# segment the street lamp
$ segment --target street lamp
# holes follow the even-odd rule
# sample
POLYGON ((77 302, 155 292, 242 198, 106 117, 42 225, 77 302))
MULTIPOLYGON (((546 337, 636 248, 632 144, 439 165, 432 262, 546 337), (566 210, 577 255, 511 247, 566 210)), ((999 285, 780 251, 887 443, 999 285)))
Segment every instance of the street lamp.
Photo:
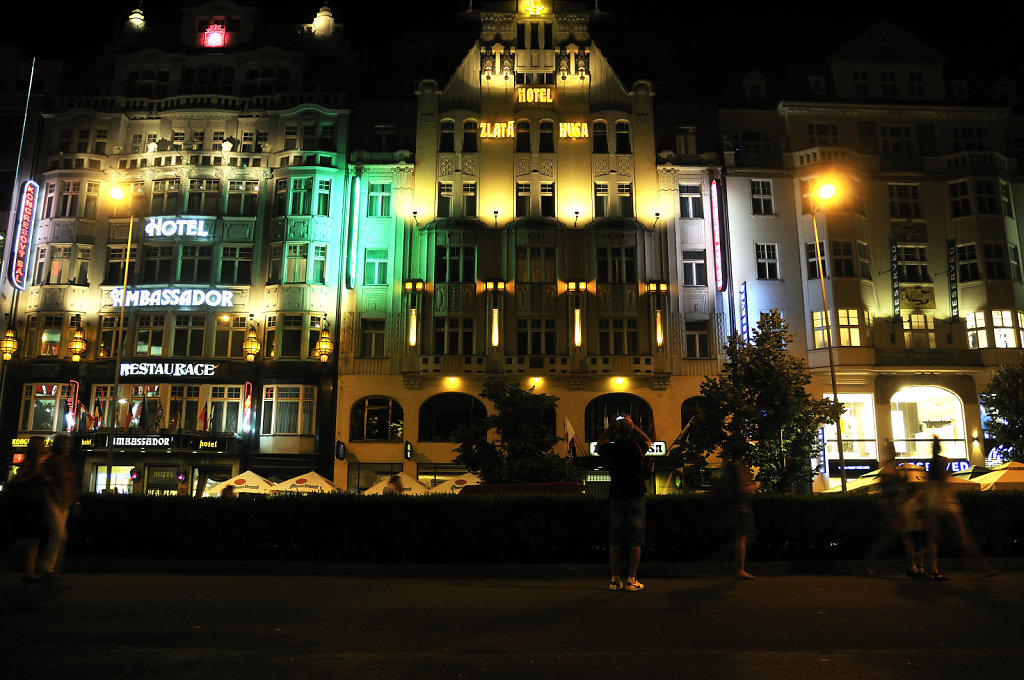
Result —
MULTIPOLYGON (((117 425, 120 400, 118 399, 120 388, 120 364, 123 352, 124 317, 130 258, 130 249, 132 245, 134 213, 129 199, 127 206, 129 214, 129 226, 123 265, 123 284, 121 294, 121 306, 117 331, 114 341, 112 355, 114 359, 114 380, 112 396, 108 403, 108 408, 112 405, 111 412, 112 422, 108 442, 106 467, 107 471, 104 492, 110 492, 113 463, 114 441, 117 425)), ((126 198, 125 192, 116 184, 110 189, 110 197, 117 202, 126 198)))
MULTIPOLYGON (((824 319, 825 323, 825 333, 829 364, 833 399, 834 403, 839 404, 835 366, 833 354, 832 329, 824 279, 825 275, 825 270, 824 266, 825 258, 823 245, 819 238, 816 215, 822 204, 834 198, 836 194, 836 188, 834 184, 826 183, 819 186, 816 193, 818 200, 811 205, 811 213, 817 259, 818 275, 820 283, 824 319)), ((841 416, 836 422, 836 435, 839 454, 841 485, 843 493, 847 491, 847 480, 841 430, 841 416)), ((826 457, 826 473, 827 471, 827 455, 826 457)))

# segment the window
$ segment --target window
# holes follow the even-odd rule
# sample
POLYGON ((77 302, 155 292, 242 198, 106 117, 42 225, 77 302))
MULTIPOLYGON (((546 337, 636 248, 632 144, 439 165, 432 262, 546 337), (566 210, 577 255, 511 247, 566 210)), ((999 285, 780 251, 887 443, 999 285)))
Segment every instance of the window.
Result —
POLYGON ((276 358, 277 354, 276 348, 277 328, 277 317, 272 315, 267 317, 266 322, 264 343, 263 345, 266 358, 276 358))
POLYGON ((144 259, 142 277, 142 282, 150 284, 166 283, 172 280, 173 247, 169 245, 147 246, 143 247, 144 259))
MULTIPOLYGON (((98 353, 98 358, 108 358, 114 355, 120 348, 120 346, 115 347, 116 337, 116 333, 119 321, 119 316, 102 316, 100 323, 100 345, 98 353)), ((122 331, 121 339, 122 343, 126 334, 125 330, 122 331)))
POLYGON ((384 124, 379 124, 373 126, 373 135, 374 141, 373 150, 379 152, 389 152, 394 150, 394 144, 396 129, 394 125, 384 124))
POLYGON ((176 178, 169 179, 161 179, 153 181, 151 205, 153 215, 176 215, 178 212, 178 205, 181 189, 181 180, 176 178))
POLYGON ((473 318, 446 317, 434 319, 434 350, 435 354, 452 355, 472 355, 474 348, 473 318))
POLYGON ((855 347, 862 346, 861 335, 859 324, 859 310, 855 309, 837 309, 838 321, 838 334, 839 346, 844 347, 855 347))
POLYGON ((843 240, 832 240, 833 271, 833 275, 837 277, 842 277, 851 278, 857 276, 857 269, 855 265, 855 261, 852 242, 843 240))
POLYGON ((313 177, 307 177, 303 178, 291 178, 290 205, 288 214, 293 215, 310 215, 312 206, 313 177))
POLYGON ((592 148, 593 153, 609 153, 608 140, 608 136, 607 123, 600 121, 593 123, 592 130, 593 137, 592 148))
POLYGON ((518 318, 517 322, 516 351, 518 355, 546 355, 555 353, 555 320, 550 318, 518 318))
POLYGON ((137 318, 136 343, 135 356, 162 356, 164 344, 166 317, 162 315, 140 315, 137 318))
POLYGON ((838 130, 838 126, 834 124, 816 123, 808 123, 808 146, 812 147, 829 146, 835 147, 839 145, 838 130))
POLYGON ((538 151, 541 153, 554 153, 554 123, 551 121, 541 121, 539 129, 539 147, 538 151))
POLYGON ((1012 310, 991 310, 994 341, 994 347, 1001 348, 1014 348, 1017 346, 1016 335, 1013 323, 1013 314, 1012 310))
POLYGON ((753 130, 739 131, 734 137, 735 149, 735 157, 738 165, 751 165, 769 162, 771 157, 771 143, 767 135, 759 131, 753 130))
POLYGON ((308 244, 287 244, 285 267, 285 276, 284 283, 305 283, 307 274, 308 244))
POLYGON ((601 284, 614 283, 637 283, 636 249, 631 247, 598 247, 597 252, 597 283, 601 284))
POLYGON ((97 206, 99 195, 99 182, 86 182, 86 189, 85 202, 83 216, 84 219, 95 219, 97 206))
POLYGON ((708 327, 708 322, 698 322, 690 321, 686 323, 684 337, 685 349, 687 358, 710 358, 710 337, 708 327))
POLYGON ((529 182, 516 182, 516 194, 515 217, 524 217, 529 216, 530 212, 531 194, 531 186, 529 182))
POLYGON ((211 391, 209 421, 209 430, 214 432, 227 433, 234 433, 239 431, 239 416, 242 404, 242 391, 240 386, 211 386, 211 391))
POLYGON ((770 215, 774 214, 772 191, 772 185, 770 180, 751 180, 750 184, 751 188, 752 213, 756 215, 770 215))
POLYGON ((1012 205, 1012 201, 1009 184, 1003 182, 999 182, 1000 191, 1000 195, 1002 206, 1002 213, 1005 217, 1014 218, 1014 213, 1012 205))
POLYGON ((932 349, 936 347, 934 327, 934 315, 930 313, 910 313, 902 315, 904 334, 904 341, 906 349, 932 349))
POLYGON ((316 285, 324 285, 326 281, 327 253, 327 246, 323 244, 313 244, 312 270, 309 283, 316 285))
POLYGON ((965 179, 964 181, 953 182, 949 184, 949 190, 951 206, 951 214, 953 218, 968 216, 972 214, 969 196, 968 183, 965 179))
POLYGON ((437 217, 452 217, 453 190, 453 182, 438 182, 437 217))
POLYGON ((608 216, 609 210, 609 191, 608 184, 599 182, 594 184, 594 214, 595 218, 603 218, 608 216))
POLYGON ((198 421, 200 389, 199 385, 171 385, 168 413, 168 428, 178 431, 184 430, 199 430, 200 426, 198 421))
POLYGON ((288 179, 278 179, 275 184, 274 205, 274 216, 283 216, 288 214, 288 195, 287 191, 288 179))
POLYGON ((1010 271, 1013 281, 1018 282, 1022 282, 1022 276, 1020 254, 1019 247, 1013 244, 1008 244, 1008 248, 1010 271))
POLYGON ((902 219, 920 219, 922 215, 919 194, 919 188, 917 184, 889 184, 888 189, 890 208, 890 217, 902 219))
POLYGON ((48 433, 63 430, 63 416, 66 411, 66 401, 69 395, 70 387, 66 384, 26 384, 24 387, 21 412, 20 429, 24 431, 44 432, 48 433))
POLYGON ((599 355, 636 355, 638 351, 638 332, 636 319, 612 318, 614 319, 603 318, 599 320, 599 355))
POLYGON ((404 432, 404 413, 400 404, 391 398, 382 396, 371 396, 358 400, 352 407, 350 423, 350 439, 356 441, 402 441, 404 432))
POLYGON ((463 129, 462 152, 474 152, 478 151, 478 126, 476 121, 465 121, 463 125, 463 129))
POLYGON ((989 279, 1007 279, 1006 262, 1004 257, 1002 244, 998 243, 985 243, 983 246, 985 261, 986 277, 989 279))
POLYGON ((223 285, 247 285, 251 283, 251 275, 253 256, 253 246, 223 246, 220 264, 221 268, 220 273, 219 283, 223 285))
POLYGON ((968 346, 972 349, 988 348, 988 338, 986 330, 986 323, 985 314, 982 310, 978 312, 973 312, 965 314, 968 346))
POLYGON ((624 121, 619 121, 615 123, 616 133, 616 154, 627 154, 631 153, 630 134, 630 126, 628 122, 624 121))
MULTIPOLYGON (((124 269, 126 254, 126 249, 123 247, 117 247, 109 246, 104 281, 105 284, 114 284, 123 285, 124 281, 124 269)), ((138 259, 137 258, 136 246, 132 245, 128 251, 129 256, 128 261, 128 280, 131 281, 133 277, 138 259)))
POLYGON ((471 283, 476 281, 475 268, 475 246, 445 246, 436 246, 434 266, 434 280, 438 283, 471 283))
POLYGON ((454 152, 455 128, 455 122, 452 120, 442 120, 440 126, 440 131, 438 152, 454 152))
MULTIPOLYGON (((814 349, 828 348, 828 328, 826 322, 826 313, 819 311, 814 311, 812 315, 813 345, 814 349)), ((831 318, 831 312, 829 312, 828 317, 831 318)))
POLYGON ((755 251, 757 279, 780 280, 780 274, 778 260, 778 245, 775 243, 755 243, 755 251))
POLYGON ((243 316, 236 316, 222 315, 217 318, 214 346, 214 356, 220 358, 241 358, 245 356, 242 347, 247 333, 247 319, 243 316))
POLYGON ((896 73, 884 71, 879 74, 880 75, 882 95, 885 96, 892 96, 894 97, 898 95, 898 87, 896 81, 896 73))
POLYGON ((384 285, 388 283, 387 274, 387 270, 389 255, 388 249, 367 249, 365 252, 363 285, 384 285))
POLYGON ((325 216, 330 216, 331 188, 331 179, 317 179, 316 207, 314 215, 325 216))
POLYGON ((678 185, 679 205, 679 217, 691 219, 702 219, 704 216, 703 209, 703 205, 700 185, 683 185, 678 185))
POLYGON ((207 215, 217 215, 220 187, 220 179, 189 179, 188 211, 190 214, 207 215))
POLYGON ((962 283, 981 280, 979 257, 978 257, 976 244, 965 244, 957 246, 957 253, 959 276, 959 281, 962 283))
POLYGON ((1002 215, 1003 206, 1001 197, 997 192, 997 183, 993 180, 975 180, 974 184, 975 190, 975 196, 977 204, 977 213, 980 215, 1002 215))
POLYGON ((382 358, 386 356, 385 349, 385 319, 362 318, 360 327, 361 335, 361 356, 367 358, 382 358))
POLYGON ((621 217, 634 217, 632 189, 632 184, 628 183, 617 183, 618 195, 618 215, 621 217))
POLYGON ((453 441, 453 434, 460 425, 472 426, 481 423, 487 416, 486 406, 472 395, 461 393, 445 393, 432 396, 426 400, 420 408, 419 419, 419 441, 453 441))
POLYGON ((697 250, 695 251, 682 251, 681 256, 681 268, 683 283, 684 286, 707 286, 706 265, 706 250, 697 250))
POLYGON ((315 430, 316 387, 293 385, 278 385, 264 387, 262 419, 262 435, 312 435, 315 430))
POLYGON ((77 181, 62 181, 61 186, 60 207, 56 217, 77 217, 80 196, 81 182, 77 181))
POLYGON ((540 185, 540 202, 541 216, 551 218, 555 217, 555 184, 552 182, 542 182, 540 185))
POLYGON ((477 194, 476 190, 477 186, 476 182, 463 182, 462 187, 462 216, 467 217, 477 217, 477 194))
POLYGON ((932 282, 928 272, 926 246, 919 246, 897 245, 897 265, 899 273, 899 282, 904 283, 923 283, 932 282))
POLYGON ((870 255, 868 245, 866 242, 857 241, 859 274, 860 278, 866 281, 872 281, 872 275, 870 263, 870 255))
POLYGON ((911 132, 910 126, 888 126, 880 125, 881 147, 882 153, 886 155, 899 155, 904 156, 914 154, 911 132))
POLYGON ((805 249, 807 265, 807 280, 813 280, 822 277, 827 277, 827 271, 824 261, 819 259, 819 253, 824 255, 824 242, 819 242, 816 247, 814 243, 809 243, 805 244, 805 249))
POLYGON ((971 128, 955 127, 953 131, 954 148, 956 151, 971 150, 984 149, 983 136, 983 132, 981 128, 971 128))
POLYGON ((288 314, 281 317, 279 358, 301 358, 303 329, 304 323, 304 316, 299 314, 288 314))
POLYGON ((201 315, 175 315, 173 357, 203 357, 206 321, 206 317, 201 315))
POLYGON ((367 217, 386 217, 391 215, 391 183, 370 183, 368 187, 367 217))
POLYGON ((1024 312, 1018 310, 1016 314, 1017 320, 1017 325, 1019 333, 1020 346, 1024 348, 1024 312))
POLYGON ((181 250, 181 260, 179 282, 186 283, 208 284, 211 280, 212 262, 212 246, 182 245, 181 250))
POLYGON ((50 218, 56 216, 54 213, 54 209, 56 204, 56 182, 48 182, 45 186, 45 196, 43 201, 44 205, 40 215, 41 218, 50 218))
POLYGON ((516 250, 516 280, 525 283, 550 283, 555 281, 555 251, 554 247, 529 246, 518 246, 516 250))

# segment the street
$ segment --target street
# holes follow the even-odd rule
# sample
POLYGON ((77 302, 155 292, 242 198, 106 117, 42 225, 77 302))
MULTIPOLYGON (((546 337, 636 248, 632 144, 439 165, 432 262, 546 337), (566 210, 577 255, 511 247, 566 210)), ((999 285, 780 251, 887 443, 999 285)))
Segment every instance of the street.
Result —
POLYGON ((763 574, 756 581, 738 582, 726 575, 666 575, 666 568, 648 570, 645 592, 610 592, 598 564, 573 572, 517 575, 507 566, 500 575, 472 575, 457 567, 447 576, 434 569, 427 575, 307 574, 70 573, 55 584, 22 586, 16 573, 0 574, 0 678, 251 678, 737 678, 947 678, 1006 677, 1024 662, 1019 623, 1024 607, 1024 572, 1012 569, 986 581, 958 571, 945 583, 913 581, 889 571, 885 576, 763 574))

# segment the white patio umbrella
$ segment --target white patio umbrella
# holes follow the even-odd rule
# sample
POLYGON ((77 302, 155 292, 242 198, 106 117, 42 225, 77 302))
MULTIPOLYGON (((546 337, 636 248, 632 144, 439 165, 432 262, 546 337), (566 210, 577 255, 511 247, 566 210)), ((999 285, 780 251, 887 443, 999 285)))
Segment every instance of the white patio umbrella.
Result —
POLYGON ((247 493, 270 494, 273 486, 271 482, 250 470, 239 474, 209 489, 205 494, 207 496, 218 496, 229 486, 234 486, 234 493, 247 493))
POLYGON ((482 484, 482 480, 476 475, 468 472, 452 478, 432 488, 428 489, 427 493, 435 494, 442 493, 457 494, 466 486, 482 484))
POLYGON ((1024 490, 1024 463, 1015 462, 1011 461, 988 473, 977 477, 972 480, 980 485, 982 490, 1024 490))
POLYGON ((313 493, 327 493, 336 491, 336 487, 333 483, 314 471, 303 474, 281 482, 272 486, 272 491, 276 492, 313 493))
MULTIPOLYGON (((397 474, 401 479, 404 495, 422 495, 427 492, 427 488, 407 474, 403 472, 397 474)), ((382 494, 384 489, 387 485, 389 477, 381 480, 381 481, 362 492, 362 495, 377 495, 382 494)))

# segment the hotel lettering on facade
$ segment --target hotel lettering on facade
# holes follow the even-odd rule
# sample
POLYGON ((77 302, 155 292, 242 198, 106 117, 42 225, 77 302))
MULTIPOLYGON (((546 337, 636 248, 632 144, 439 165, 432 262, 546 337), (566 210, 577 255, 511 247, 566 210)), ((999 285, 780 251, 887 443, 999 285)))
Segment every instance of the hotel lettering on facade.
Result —
MULTIPOLYGON (((948 78, 930 50, 892 26, 881 25, 842 50, 792 96, 760 71, 736 75, 737 102, 658 102, 651 80, 622 84, 590 30, 594 13, 579 4, 524 2, 473 11, 478 31, 453 72, 419 81, 404 107, 363 100, 349 111, 340 26, 326 7, 306 26, 285 36, 264 34, 252 9, 221 2, 185 8, 182 27, 151 27, 134 12, 107 67, 112 86, 101 92, 67 92, 46 113, 32 179, 38 184, 32 251, 23 292, 10 286, 18 351, 5 365, 5 414, 19 396, 17 415, 4 419, 5 454, 70 425, 86 489, 103 489, 110 460, 113 486, 127 491, 134 467, 146 492, 192 490, 248 468, 278 479, 316 469, 352 492, 402 470, 430 487, 455 474, 452 431, 485 416, 489 407, 477 394, 492 375, 559 397, 550 427, 594 443, 613 414, 626 411, 658 444, 653 489, 674 492, 681 462, 666 453, 694 413, 702 379, 719 371, 722 345, 729 333, 749 333, 762 311, 777 307, 797 335, 790 350, 808 359, 815 395, 831 394, 819 276, 824 274, 834 341, 848 475, 875 468, 883 439, 892 438, 902 459, 921 458, 935 433, 958 464, 982 463, 987 449, 977 395, 997 364, 1018 359, 1024 333, 1019 231, 1015 217, 1019 124, 1011 104, 957 95, 970 85, 948 78), (825 179, 839 183, 835 205, 813 206, 809 192, 825 179), (810 219, 815 208, 825 261, 819 264, 810 219), (122 319, 125 352, 113 358, 122 319), (113 185, 128 196, 118 203, 107 197, 113 185)), ((836 482, 838 451, 834 429, 825 428, 824 472, 836 482)), ((587 446, 579 459, 592 489, 607 476, 587 446)))

